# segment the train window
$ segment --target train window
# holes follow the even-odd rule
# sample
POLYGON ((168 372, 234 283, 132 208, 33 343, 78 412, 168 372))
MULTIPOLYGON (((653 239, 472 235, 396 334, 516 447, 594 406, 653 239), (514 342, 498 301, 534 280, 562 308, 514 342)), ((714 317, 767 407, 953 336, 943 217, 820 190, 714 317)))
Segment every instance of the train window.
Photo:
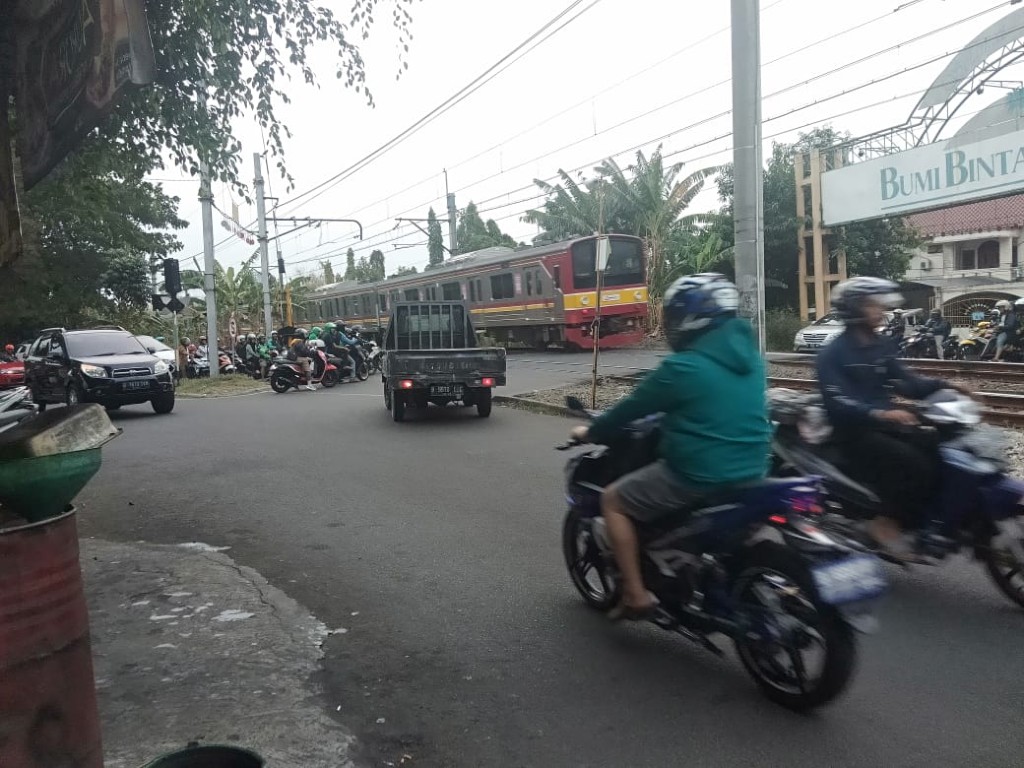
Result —
MULTIPOLYGON (((605 286, 612 287, 643 283, 644 277, 640 243, 635 241, 611 238, 611 252, 606 270, 604 271, 602 281, 605 286)), ((596 256, 596 239, 577 242, 572 248, 573 289, 593 289, 596 285, 595 260, 596 256)))
POLYGON ((553 266, 553 281, 555 289, 560 290, 561 288, 561 266, 553 266))
POLYGON ((460 282, 450 282, 441 285, 443 301, 457 301, 462 298, 460 282))
POLYGON ((525 287, 527 295, 532 295, 533 291, 533 273, 528 270, 525 274, 525 287))
POLYGON ((467 282, 469 283, 470 301, 475 302, 477 301, 476 294, 476 288, 474 279, 467 282))
POLYGON ((515 296, 515 287, 513 275, 509 272, 503 274, 490 276, 491 294, 493 300, 512 298, 515 296))
POLYGON ((414 288, 405 290, 404 295, 406 301, 419 301, 420 297, 420 293, 418 288, 414 288))
POLYGON ((535 272, 535 291, 536 295, 543 295, 543 286, 541 273, 540 269, 535 272))
POLYGON ((481 280, 478 279, 475 281, 476 285, 476 289, 478 301, 483 302, 484 300, 484 294, 481 280))

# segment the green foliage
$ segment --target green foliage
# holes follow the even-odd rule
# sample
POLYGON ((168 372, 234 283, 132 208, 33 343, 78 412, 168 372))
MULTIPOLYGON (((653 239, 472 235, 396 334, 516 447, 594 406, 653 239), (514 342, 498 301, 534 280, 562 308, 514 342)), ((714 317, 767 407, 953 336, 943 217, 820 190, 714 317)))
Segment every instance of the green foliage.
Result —
MULTIPOLYGON (((766 304, 777 307, 796 307, 798 302, 798 262, 797 233, 801 224, 796 215, 795 154, 815 148, 825 148, 842 142, 848 135, 826 126, 801 135, 795 144, 774 144, 764 172, 764 231, 765 273, 769 287, 766 296, 766 304)), ((838 245, 846 250, 849 274, 873 275, 899 280, 905 272, 910 258, 909 251, 920 242, 917 235, 901 218, 854 223, 838 230, 838 245)), ((732 167, 727 165, 719 176, 718 189, 723 205, 716 230, 729 245, 733 243, 733 222, 732 215, 733 181, 732 167)))
POLYGON ((432 266, 437 266, 442 264, 444 260, 444 249, 442 229, 432 206, 428 211, 427 222, 429 264, 432 266))
POLYGON ((368 268, 363 277, 363 282, 376 282, 385 279, 385 274, 386 270, 384 253, 380 250, 376 249, 370 252, 368 263, 368 268))
POLYGON ((470 202, 468 206, 460 213, 456 233, 456 237, 458 244, 458 253, 467 253, 491 247, 502 246, 513 248, 517 245, 515 240, 510 236, 501 232, 495 221, 489 220, 485 223, 480 216, 474 203, 470 202))
POLYGON ((649 158, 638 151, 635 164, 624 170, 611 157, 595 168, 597 178, 580 184, 560 169, 561 184, 552 185, 540 180, 534 181, 548 197, 542 209, 529 210, 522 219, 539 225, 543 231, 535 243, 551 242, 601 231, 635 235, 644 238, 648 259, 648 282, 653 324, 656 328, 660 321, 660 298, 672 277, 684 273, 697 261, 714 263, 727 246, 723 241, 703 241, 703 234, 717 217, 700 215, 683 216, 685 211, 702 189, 706 179, 717 171, 714 167, 700 170, 680 179, 682 163, 665 166, 660 146, 649 158))
POLYGON ((317 86, 317 77, 308 59, 318 42, 335 47, 335 77, 373 103, 366 86, 366 72, 357 41, 367 39, 376 17, 384 14, 384 5, 390 5, 391 20, 398 33, 399 75, 407 66, 411 0, 353 0, 348 21, 338 18, 331 10, 305 0, 205 0, 196 3, 177 0, 149 0, 146 9, 155 52, 158 84, 126 94, 102 130, 104 141, 118 143, 143 171, 161 167, 167 153, 180 168, 197 175, 200 157, 208 160, 213 177, 238 184, 242 147, 234 128, 254 121, 264 130, 279 169, 284 172, 283 137, 291 134, 275 113, 278 107, 289 102, 296 76, 309 85, 317 86))
POLYGON ((358 276, 354 250, 350 247, 347 252, 346 257, 346 269, 344 275, 344 281, 355 281, 358 276))
MULTIPOLYGON (((258 254, 254 254, 236 270, 233 266, 225 269, 219 262, 215 262, 214 280, 216 295, 218 326, 222 338, 226 337, 229 318, 234 314, 239 328, 261 328, 263 323, 263 300, 262 287, 257 273, 253 266, 258 254)), ((204 290, 203 275, 199 270, 181 270, 182 287, 187 290, 204 290)), ((195 310, 201 314, 206 312, 206 298, 192 298, 191 302, 195 310)))
POLYGON ((801 319, 797 311, 787 308, 774 308, 766 310, 765 320, 766 343, 768 351, 793 352, 793 341, 796 333, 808 324, 801 319))
POLYGON ((331 263, 328 259, 320 262, 323 274, 325 284, 330 284, 336 282, 335 277, 331 263))
POLYGON ((390 278, 403 276, 404 275, 415 274, 419 273, 417 267, 413 266, 399 266, 393 274, 389 276, 390 278))
POLYGON ((146 257, 163 258, 181 248, 178 238, 169 231, 186 225, 176 214, 178 199, 164 195, 157 185, 147 182, 134 164, 124 162, 121 154, 93 144, 67 158, 53 173, 26 194, 22 211, 25 246, 20 258, 0 271, 0 326, 16 336, 28 336, 47 325, 81 326, 98 312, 104 314, 122 306, 139 306, 149 299, 146 257))
POLYGON ((106 270, 101 279, 103 291, 117 307, 143 309, 149 304, 151 295, 151 281, 147 259, 140 254, 116 253, 108 257, 106 270))

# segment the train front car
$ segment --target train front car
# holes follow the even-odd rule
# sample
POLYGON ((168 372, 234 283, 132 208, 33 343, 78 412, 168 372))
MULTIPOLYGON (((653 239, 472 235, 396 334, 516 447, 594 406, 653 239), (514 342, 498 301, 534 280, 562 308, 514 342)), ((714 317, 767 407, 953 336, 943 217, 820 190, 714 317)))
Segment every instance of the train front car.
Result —
MULTIPOLYGON (((633 347, 644 339, 648 312, 648 291, 646 281, 646 260, 642 240, 636 237, 621 235, 610 235, 611 251, 607 266, 601 276, 600 327, 600 348, 633 347)), ((550 273, 557 269, 561 274, 564 314, 564 340, 567 345, 584 349, 594 349, 594 321, 597 315, 596 237, 572 241, 567 251, 544 259, 550 273)))

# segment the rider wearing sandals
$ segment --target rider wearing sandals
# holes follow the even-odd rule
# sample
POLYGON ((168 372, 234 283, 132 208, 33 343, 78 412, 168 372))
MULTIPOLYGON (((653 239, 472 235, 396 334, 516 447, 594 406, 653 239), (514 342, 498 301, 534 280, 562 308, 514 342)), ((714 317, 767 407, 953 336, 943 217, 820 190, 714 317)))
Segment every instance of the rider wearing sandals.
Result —
POLYGON ((622 577, 622 601, 610 614, 612 618, 645 619, 655 610, 656 599, 646 589, 642 581, 636 525, 682 514, 702 499, 731 486, 757 481, 765 475, 770 437, 765 405, 765 371, 750 323, 737 317, 738 291, 722 274, 698 274, 677 279, 665 292, 663 320, 666 336, 673 351, 629 396, 586 427, 576 427, 572 437, 582 442, 605 442, 632 422, 651 414, 664 413, 658 461, 616 480, 602 495, 601 506, 613 552, 622 577))

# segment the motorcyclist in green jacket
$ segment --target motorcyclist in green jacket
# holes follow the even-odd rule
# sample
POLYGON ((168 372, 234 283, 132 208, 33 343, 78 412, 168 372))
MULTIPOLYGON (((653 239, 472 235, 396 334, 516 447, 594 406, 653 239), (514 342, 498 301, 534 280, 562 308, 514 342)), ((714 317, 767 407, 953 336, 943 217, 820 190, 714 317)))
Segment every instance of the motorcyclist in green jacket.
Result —
POLYGON ((650 616, 656 601, 643 585, 635 522, 649 522, 680 514, 700 500, 727 487, 761 479, 766 472, 770 437, 765 401, 765 370, 750 323, 737 317, 738 291, 722 274, 700 274, 678 278, 665 292, 663 317, 666 336, 673 351, 633 392, 587 427, 576 427, 572 437, 582 442, 606 442, 634 420, 662 412, 659 460, 623 477, 604 490, 600 504, 614 555, 622 577, 622 601, 611 613, 612 618, 644 619, 650 616))

